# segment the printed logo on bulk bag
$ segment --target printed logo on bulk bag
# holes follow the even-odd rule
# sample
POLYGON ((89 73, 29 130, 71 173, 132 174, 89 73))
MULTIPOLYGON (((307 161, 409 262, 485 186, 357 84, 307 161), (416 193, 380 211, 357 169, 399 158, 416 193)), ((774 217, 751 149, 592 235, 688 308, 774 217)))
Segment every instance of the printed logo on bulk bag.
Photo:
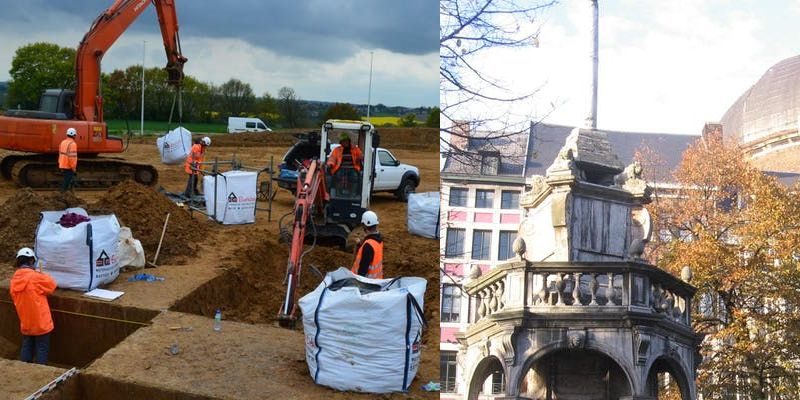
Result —
POLYGON ((109 257, 104 249, 100 254, 95 263, 97 267, 108 266, 116 262, 116 256, 109 257))
POLYGON ((238 199, 235 193, 231 192, 228 197, 228 201, 229 203, 233 203, 238 202, 238 199))
POLYGON ((418 337, 412 345, 412 352, 414 353, 418 353, 420 350, 420 342, 418 337))

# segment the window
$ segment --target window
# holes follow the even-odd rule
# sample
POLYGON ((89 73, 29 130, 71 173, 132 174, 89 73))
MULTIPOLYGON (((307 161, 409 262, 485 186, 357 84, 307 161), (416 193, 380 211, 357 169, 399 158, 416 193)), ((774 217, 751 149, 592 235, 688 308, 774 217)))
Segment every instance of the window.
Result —
POLYGON ((517 191, 501 191, 501 209, 519 209, 519 199, 520 193, 517 191))
POLYGON ((494 371, 491 377, 492 381, 492 385, 491 394, 500 394, 505 393, 505 386, 504 375, 503 371, 494 371))
POLYGON ((477 190, 476 193, 475 208, 493 208, 493 200, 494 190, 477 190))
POLYGON ((498 174, 499 162, 499 156, 496 154, 482 154, 481 159, 481 175, 493 176, 498 174))
POLYGON ((261 123, 257 123, 258 130, 259 129, 265 130, 266 128, 266 126, 265 125, 261 123))
POLYGON ((501 231, 499 235, 498 260, 501 261, 510 259, 514 257, 514 253, 512 249, 512 245, 516 237, 517 232, 513 231, 501 231))
POLYGON ((247 129, 255 129, 256 127, 256 126, 255 122, 246 122, 245 124, 247 129))
POLYGON ((451 228, 447 228, 447 237, 445 253, 445 257, 462 257, 464 254, 464 247, 465 229, 451 228))
POLYGON ((459 188, 451 187, 450 190, 449 206, 467 207, 467 195, 468 189, 464 188, 459 188))
POLYGON ((472 251, 472 259, 479 260, 489 260, 490 256, 491 236, 491 231, 487 230, 476 230, 473 232, 472 251))
POLYGON ((381 165, 386 166, 394 166, 398 165, 398 164, 391 154, 390 154, 386 151, 379 151, 378 154, 379 161, 381 165))
POLYGON ((454 393, 456 389, 456 352, 452 351, 440 351, 440 377, 441 391, 445 393, 454 393))
POLYGON ((441 297, 442 295, 442 299, 440 317, 441 322, 459 322, 460 318, 460 311, 461 307, 460 303, 461 297, 461 289, 458 285, 447 284, 443 286, 441 297))

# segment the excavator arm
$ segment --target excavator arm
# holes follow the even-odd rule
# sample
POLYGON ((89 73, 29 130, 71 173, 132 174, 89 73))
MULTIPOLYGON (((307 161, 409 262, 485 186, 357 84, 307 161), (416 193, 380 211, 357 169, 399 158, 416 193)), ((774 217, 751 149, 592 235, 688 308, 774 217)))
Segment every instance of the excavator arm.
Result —
POLYGON ((298 174, 297 193, 293 214, 294 218, 289 257, 287 267, 286 283, 287 287, 286 296, 278 315, 279 325, 286 327, 292 327, 296 319, 296 299, 302 265, 302 258, 304 254, 304 243, 308 226, 313 225, 313 213, 321 211, 324 204, 329 199, 325 184, 324 168, 319 160, 314 160, 307 169, 305 174, 298 174))
POLYGON ((116 0, 110 7, 97 17, 79 45, 76 55, 76 70, 75 119, 87 121, 103 122, 102 99, 100 88, 100 66, 102 57, 115 42, 148 6, 151 2, 155 5, 168 61, 166 68, 168 72, 170 84, 179 86, 183 79, 183 64, 188 60, 182 55, 179 38, 177 17, 174 0, 116 0))

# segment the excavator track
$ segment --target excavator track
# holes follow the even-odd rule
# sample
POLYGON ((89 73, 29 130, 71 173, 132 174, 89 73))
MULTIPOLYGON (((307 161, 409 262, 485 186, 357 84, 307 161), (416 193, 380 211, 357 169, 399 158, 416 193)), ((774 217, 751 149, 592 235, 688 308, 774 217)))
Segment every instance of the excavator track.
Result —
MULTIPOLYGON (((75 190, 107 189, 129 178, 141 184, 148 186, 154 186, 158 180, 158 174, 156 169, 150 165, 133 163, 107 158, 83 158, 79 161, 77 177, 75 184, 75 190)), ((0 164, 0 171, 4 177, 12 179, 16 184, 37 189, 55 189, 60 188, 63 178, 63 174, 57 166, 57 160, 53 157, 38 155, 24 156, 12 155, 4 158, 0 164)))

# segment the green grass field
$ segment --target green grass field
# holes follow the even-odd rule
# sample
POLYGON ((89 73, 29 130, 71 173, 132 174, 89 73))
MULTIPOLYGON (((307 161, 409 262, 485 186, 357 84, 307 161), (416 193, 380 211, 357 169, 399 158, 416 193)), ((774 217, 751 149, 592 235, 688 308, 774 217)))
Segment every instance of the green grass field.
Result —
MULTIPOLYGON (((140 131, 140 121, 129 121, 126 127, 126 120, 107 120, 108 130, 110 134, 122 134, 126 133, 129 126, 133 134, 138 134, 140 131)), ((198 123, 184 123, 183 126, 190 131, 194 133, 227 133, 227 127, 225 124, 198 123)), ((166 132, 168 128, 173 129, 179 125, 175 122, 170 125, 165 121, 150 121, 144 120, 144 131, 145 135, 152 134, 162 134, 166 132)))

